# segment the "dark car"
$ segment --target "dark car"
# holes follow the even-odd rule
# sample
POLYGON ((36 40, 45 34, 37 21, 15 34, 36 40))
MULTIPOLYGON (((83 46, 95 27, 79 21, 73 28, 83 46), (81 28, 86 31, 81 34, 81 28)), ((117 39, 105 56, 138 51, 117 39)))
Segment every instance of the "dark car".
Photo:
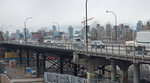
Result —
POLYGON ((105 46, 104 43, 103 43, 100 41, 93 41, 91 44, 91 48, 95 48, 93 47, 97 48, 101 48, 101 46, 104 50, 105 46))
POLYGON ((75 48, 82 49, 86 46, 85 45, 84 41, 75 41, 74 40, 73 45, 74 50, 75 48))

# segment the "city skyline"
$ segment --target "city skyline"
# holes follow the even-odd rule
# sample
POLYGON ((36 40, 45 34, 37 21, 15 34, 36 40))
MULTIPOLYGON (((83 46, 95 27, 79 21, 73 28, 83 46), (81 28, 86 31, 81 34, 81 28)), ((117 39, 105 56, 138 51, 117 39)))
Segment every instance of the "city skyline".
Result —
MULTIPOLYGON (((63 1, 55 0, 56 1, 50 0, 44 0, 46 1, 40 0, 17 0, 13 1, 9 0, 1 0, 0 7, 1 14, 0 17, 0 25, 4 24, 3 31, 4 32, 6 32, 6 27, 10 25, 14 25, 13 26, 8 28, 7 30, 11 33, 12 33, 16 32, 17 28, 21 32, 23 32, 25 18, 26 19, 29 17, 33 17, 33 19, 27 21, 26 24, 26 28, 32 28, 35 32, 43 27, 47 27, 49 29, 47 30, 52 30, 52 26, 55 25, 57 28, 57 24, 52 23, 56 21, 60 26, 60 31, 64 31, 67 32, 67 28, 71 25, 74 29, 74 31, 82 28, 75 28, 78 26, 84 26, 81 22, 85 16, 85 0, 67 0, 63 1)), ((145 24, 150 18, 148 17, 150 13, 148 8, 150 7, 149 3, 150 1, 146 0, 133 0, 131 1, 127 0, 123 1, 119 0, 109 0, 105 1, 95 0, 88 0, 88 18, 94 17, 95 18, 89 21, 88 20, 88 25, 93 25, 95 21, 96 21, 105 27, 104 25, 108 22, 110 22, 113 26, 115 21, 114 15, 110 13, 106 13, 106 9, 115 13, 117 17, 117 26, 121 23, 126 23, 131 25, 129 26, 136 28, 136 23, 137 25, 138 20, 140 20, 145 24)), ((33 30, 28 29, 31 31, 33 30)))

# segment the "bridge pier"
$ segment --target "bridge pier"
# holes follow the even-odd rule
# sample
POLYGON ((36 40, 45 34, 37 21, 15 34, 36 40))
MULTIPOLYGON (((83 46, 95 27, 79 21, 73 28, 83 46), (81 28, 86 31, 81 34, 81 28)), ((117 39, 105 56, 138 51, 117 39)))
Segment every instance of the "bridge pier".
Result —
POLYGON ((37 78, 40 74, 39 67, 39 53, 38 51, 36 55, 37 63, 37 78))
POLYGON ((112 76, 111 77, 111 81, 116 81, 116 64, 114 60, 111 60, 111 72, 112 76))
POLYGON ((134 83, 140 83, 140 64, 134 64, 134 83))
POLYGON ((95 61, 91 60, 86 61, 88 62, 87 71, 87 79, 94 79, 94 71, 95 73, 94 69, 95 71, 94 62, 95 61))
POLYGON ((29 67, 29 50, 27 50, 27 67, 29 67))
POLYGON ((74 64, 74 76, 77 76, 77 64, 74 64))
MULTIPOLYGON (((84 67, 87 71, 87 79, 91 80, 92 82, 94 80, 94 76, 95 70, 97 67, 110 64, 110 61, 105 59, 106 58, 100 58, 88 57, 80 58, 79 54, 78 54, 74 52, 73 55, 73 61, 75 64, 79 64, 83 66, 84 66, 84 67)), ((104 74, 104 70, 103 73, 101 74, 104 74)))
POLYGON ((120 83, 128 83, 128 71, 121 70, 120 73, 121 77, 120 75, 120 83))
POLYGON ((19 49, 20 54, 19 52, 20 60, 20 67, 22 63, 22 49, 19 49))
POLYGON ((64 57, 60 56, 60 74, 63 74, 63 58, 64 57))
POLYGON ((128 83, 128 69, 131 64, 132 66, 132 62, 128 61, 117 60, 116 63, 116 65, 118 65, 121 71, 120 72, 120 83, 128 83))
POLYGON ((43 72, 44 70, 43 74, 45 72, 45 68, 46 62, 45 64, 46 58, 44 51, 42 54, 43 56, 43 72))

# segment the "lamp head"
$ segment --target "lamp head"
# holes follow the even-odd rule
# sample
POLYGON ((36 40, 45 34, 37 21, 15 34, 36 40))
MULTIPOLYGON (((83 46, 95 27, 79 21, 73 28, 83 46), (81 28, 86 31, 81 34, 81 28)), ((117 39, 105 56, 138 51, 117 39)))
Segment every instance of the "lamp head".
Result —
POLYGON ((30 19, 33 19, 33 17, 30 17, 30 19))

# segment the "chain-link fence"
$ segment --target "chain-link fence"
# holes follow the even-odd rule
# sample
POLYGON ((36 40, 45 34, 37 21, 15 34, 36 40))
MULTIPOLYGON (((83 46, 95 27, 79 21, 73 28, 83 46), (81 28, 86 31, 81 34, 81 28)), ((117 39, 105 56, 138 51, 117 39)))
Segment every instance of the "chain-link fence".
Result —
POLYGON ((100 79, 96 78, 94 79, 90 79, 82 78, 70 75, 65 74, 61 74, 46 72, 44 72, 44 81, 50 83, 120 83, 118 82, 114 82, 116 81, 112 82, 109 80, 100 79))

